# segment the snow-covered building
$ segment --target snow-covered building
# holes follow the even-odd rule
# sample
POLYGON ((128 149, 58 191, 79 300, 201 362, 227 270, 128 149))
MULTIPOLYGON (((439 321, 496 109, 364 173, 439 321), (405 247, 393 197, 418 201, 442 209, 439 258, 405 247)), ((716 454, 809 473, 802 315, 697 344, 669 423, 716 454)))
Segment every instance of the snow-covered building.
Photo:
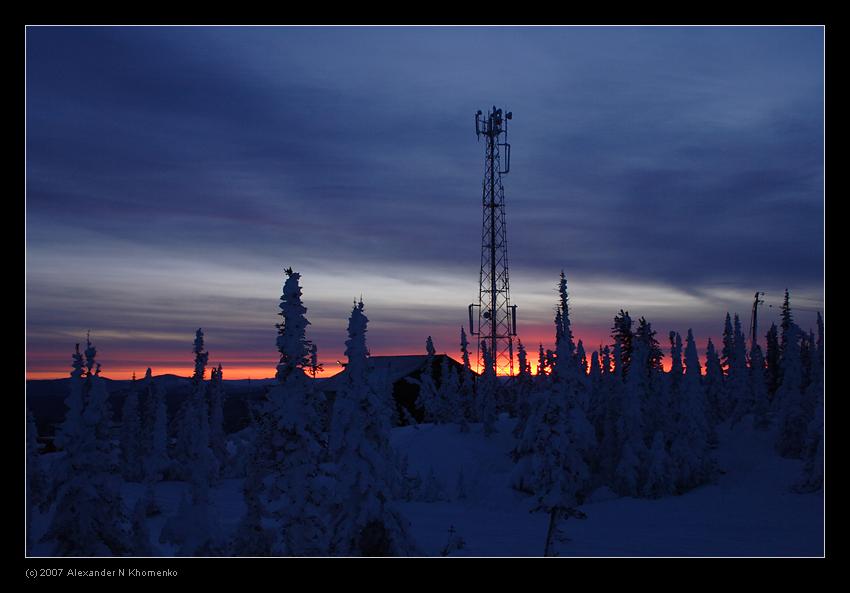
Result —
MULTIPOLYGON (((375 381, 379 389, 391 390, 399 425, 408 425, 410 416, 418 422, 423 421, 423 412, 421 402, 417 402, 420 389, 419 381, 427 367, 429 358, 427 354, 415 355, 370 356, 368 360, 370 380, 375 381)), ((446 360, 449 369, 453 368, 460 374, 464 365, 445 354, 435 354, 431 359, 431 375, 437 384, 441 384, 443 360, 446 360)), ((337 392, 345 382, 346 369, 333 376, 322 381, 319 387, 325 394, 331 407, 337 392)))

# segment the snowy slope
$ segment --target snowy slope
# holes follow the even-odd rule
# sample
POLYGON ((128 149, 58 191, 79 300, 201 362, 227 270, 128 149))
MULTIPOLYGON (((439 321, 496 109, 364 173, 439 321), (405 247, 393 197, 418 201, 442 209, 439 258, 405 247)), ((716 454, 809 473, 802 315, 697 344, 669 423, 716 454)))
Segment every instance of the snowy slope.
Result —
MULTIPOLYGON (((818 556, 823 554, 823 493, 795 494, 787 489, 800 472, 801 461, 781 459, 774 451, 775 434, 753 431, 749 417, 732 430, 726 424, 720 428, 721 445, 716 454, 724 473, 715 484, 700 487, 684 495, 652 500, 621 498, 587 503, 581 508, 589 516, 584 522, 572 519, 561 524, 563 533, 571 540, 558 545, 561 556, 798 556, 818 556)), ((408 456, 411 470, 425 476, 432 467, 452 501, 432 503, 414 502, 399 504, 412 523, 413 533, 425 553, 437 555, 446 544, 450 525, 465 540, 465 548, 451 555, 485 556, 542 555, 548 517, 529 513, 530 500, 512 491, 509 485, 512 420, 500 419, 498 433, 487 440, 475 424, 469 434, 461 434, 456 425, 405 427, 394 430, 393 445, 408 456), (457 500, 455 487, 461 468, 467 485, 468 500, 457 500)))
MULTIPOLYGON (((774 451, 775 433, 754 431, 749 417, 732 429, 727 424, 720 427, 721 446, 716 452, 723 473, 716 482, 683 495, 654 500, 618 498, 600 491, 581 507, 588 517, 584 522, 572 519, 561 524, 563 533, 571 540, 558 545, 560 556, 818 556, 823 554, 823 493, 793 494, 788 488, 800 471, 802 461, 781 459, 774 451)), ((457 425, 422 425, 393 428, 392 444, 402 456, 407 454, 410 474, 418 473, 424 479, 432 472, 441 486, 440 502, 396 502, 410 522, 413 534, 422 553, 438 556, 448 541, 450 526, 466 541, 462 550, 450 552, 452 556, 542 556, 548 517, 530 512, 531 500, 511 489, 509 479, 513 466, 509 453, 515 443, 511 434, 514 420, 502 416, 497 424, 497 433, 488 438, 483 435, 480 425, 471 425, 470 433, 461 433, 457 425), (465 497, 459 498, 458 483, 462 472, 465 497)), ((213 513, 225 532, 232 532, 244 511, 242 480, 225 479, 211 490, 213 513)), ((157 485, 157 497, 166 512, 149 520, 150 539, 160 555, 173 555, 173 548, 158 543, 159 533, 168 515, 177 512, 181 496, 189 486, 181 482, 164 482, 157 485)), ((140 484, 126 483, 123 490, 126 506, 131 509, 144 490, 140 484)), ((49 516, 35 513, 32 530, 39 535, 47 528, 49 516)), ((49 554, 43 546, 35 546, 34 555, 49 554)), ((45 456, 58 461, 62 453, 45 456)))

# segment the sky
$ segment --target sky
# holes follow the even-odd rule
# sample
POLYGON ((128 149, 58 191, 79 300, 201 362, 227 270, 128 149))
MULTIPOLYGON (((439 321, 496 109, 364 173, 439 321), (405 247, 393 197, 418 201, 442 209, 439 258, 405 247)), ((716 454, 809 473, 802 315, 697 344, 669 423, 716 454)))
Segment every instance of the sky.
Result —
POLYGON ((613 317, 621 308, 650 321, 664 347, 668 332, 693 329, 700 351, 722 332, 725 313, 739 313, 746 332, 755 290, 765 291, 759 332, 763 337, 788 287, 797 322, 807 330, 824 304, 823 28, 811 27, 28 27, 26 34, 26 377, 68 377, 73 347, 90 331, 106 376, 123 379, 152 367, 154 373, 191 374, 194 331, 202 326, 211 363, 223 365, 225 379, 272 377, 278 358, 275 326, 285 267, 300 272, 309 328, 327 376, 340 370, 352 300, 363 298, 369 322, 368 345, 373 355, 423 353, 430 334, 437 350, 459 358, 459 335, 469 304, 478 300, 484 143, 476 140, 473 114, 498 106, 510 112, 511 171, 504 179, 512 303, 517 305, 519 338, 531 349, 553 346, 557 282, 562 269, 568 280, 573 331, 589 351, 609 342, 613 317))

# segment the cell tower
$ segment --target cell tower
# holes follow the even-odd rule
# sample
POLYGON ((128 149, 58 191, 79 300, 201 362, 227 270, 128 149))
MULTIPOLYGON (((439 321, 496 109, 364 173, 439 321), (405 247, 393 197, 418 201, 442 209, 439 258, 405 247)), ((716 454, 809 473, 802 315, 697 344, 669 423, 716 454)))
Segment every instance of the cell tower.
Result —
POLYGON ((482 187, 483 216, 481 261, 478 304, 469 304, 469 322, 470 334, 478 336, 478 367, 483 370, 482 344, 486 343, 489 351, 495 353, 492 364, 496 374, 513 374, 513 338, 516 334, 516 305, 510 305, 504 191, 501 177, 510 171, 510 145, 507 141, 507 121, 512 119, 512 112, 504 112, 493 105, 492 111, 485 116, 479 109, 475 115, 476 134, 479 140, 483 134, 486 140, 484 177, 482 187), (477 308, 477 326, 475 322, 475 308, 477 308))

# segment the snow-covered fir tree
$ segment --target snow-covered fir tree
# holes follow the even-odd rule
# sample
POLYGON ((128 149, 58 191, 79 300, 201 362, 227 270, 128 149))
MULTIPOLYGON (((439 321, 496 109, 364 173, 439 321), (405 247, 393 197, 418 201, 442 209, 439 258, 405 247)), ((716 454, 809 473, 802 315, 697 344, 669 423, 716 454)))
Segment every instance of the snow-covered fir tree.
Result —
POLYGON ((778 329, 775 323, 773 323, 766 335, 766 354, 765 358, 766 366, 766 378, 768 395, 771 400, 774 398, 775 394, 778 389, 781 377, 779 347, 778 329))
POLYGON ((628 312, 622 310, 615 316, 611 334, 615 345, 619 346, 622 363, 621 373, 624 379, 628 374, 628 370, 631 361, 633 333, 633 322, 628 312))
POLYGON ((515 391, 515 396, 517 421, 513 433, 515 437, 519 437, 522 433, 531 413, 532 404, 530 400, 532 392, 533 382, 526 349, 520 340, 518 342, 518 352, 519 372, 511 388, 515 391))
POLYGON ((442 423, 449 423, 454 422, 463 417, 463 413, 462 402, 460 398, 460 379, 456 369, 449 366, 449 356, 443 356, 440 367, 440 380, 437 394, 438 408, 438 421, 442 423))
POLYGON ((135 373, 134 372, 131 387, 125 399, 122 411, 121 438, 121 463, 122 474, 127 481, 138 482, 144 478, 144 468, 143 464, 145 455, 144 446, 144 438, 135 373))
POLYGON ((168 456, 168 431, 167 408, 164 390, 153 381, 151 369, 147 368, 142 384, 144 407, 143 421, 144 451, 144 458, 143 462, 144 472, 146 511, 149 515, 157 514, 162 511, 156 498, 155 484, 160 481, 168 470, 170 465, 170 460, 168 456))
POLYGON ((620 345, 615 343, 613 347, 613 357, 608 346, 604 347, 603 352, 601 393, 599 398, 603 407, 601 421, 597 429, 598 440, 600 444, 599 455, 599 468, 603 481, 608 484, 613 484, 621 446, 618 424, 621 417, 624 401, 625 387, 622 375, 623 370, 620 355, 620 345))
POLYGON ((804 463, 801 475, 796 482, 792 485, 792 489, 800 493, 819 491, 823 486, 824 455, 823 390, 818 393, 814 415, 807 428, 807 433, 802 456, 804 463))
MULTIPOLYGON (((650 386, 646 372, 648 356, 647 344, 642 340, 634 340, 632 344, 631 363, 630 369, 623 392, 615 422, 616 440, 618 448, 617 462, 613 473, 611 485, 614 491, 625 496, 639 496, 643 481, 642 469, 647 456, 646 446, 644 440, 644 422, 641 402, 646 399, 650 386)), ((619 344, 615 344, 615 355, 619 353, 619 344)))
POLYGON ((650 443, 657 431, 665 431, 670 424, 669 407, 664 400, 663 391, 663 368, 661 362, 663 355, 651 325, 645 318, 640 317, 633 341, 633 352, 637 350, 636 344, 641 342, 643 350, 642 357, 643 366, 636 366, 634 354, 629 375, 640 374, 632 384, 639 396, 641 408, 641 414, 644 432, 643 437, 644 443, 650 443))
POLYGON ((793 322, 785 333, 786 339, 786 348, 781 360, 781 382, 775 398, 778 411, 778 419, 779 431, 776 447, 782 457, 799 458, 803 455, 809 423, 811 419, 807 417, 804 396, 801 389, 802 379, 802 365, 800 357, 799 340, 799 329, 793 322))
POLYGON ((538 350, 538 356, 537 377, 544 377, 547 373, 547 358, 544 349, 542 342, 541 344, 540 342, 538 350))
POLYGON ((224 408, 225 392, 223 384, 223 371, 220 363, 217 367, 212 369, 209 387, 210 394, 209 401, 209 415, 210 447, 217 460, 220 467, 224 467, 227 461, 226 436, 224 425, 224 408))
POLYGON ((560 302, 555 316, 557 353, 551 383, 541 383, 536 387, 542 391, 536 398, 532 414, 513 452, 516 464, 512 477, 512 484, 516 489, 534 494, 538 508, 548 513, 559 512, 580 505, 589 490, 591 475, 588 461, 596 447, 595 434, 580 404, 582 387, 578 366, 574 357, 569 315, 568 298, 565 276, 562 271, 559 286, 560 302))
POLYGON ((103 379, 99 376, 100 366, 96 361, 96 350, 88 337, 84 365, 78 347, 73 357, 71 391, 68 401, 72 404, 60 432, 65 453, 57 478, 59 482, 54 516, 42 540, 50 545, 51 554, 61 556, 109 556, 129 554, 133 549, 128 527, 128 522, 120 492, 120 478, 117 474, 118 451, 111 443, 111 413, 108 402, 108 394, 103 379))
POLYGON ((391 504, 392 486, 387 481, 388 467, 394 465, 394 456, 389 442, 390 422, 367 379, 369 354, 366 345, 367 320, 362 300, 355 304, 349 320, 345 354, 348 360, 345 381, 334 404, 329 441, 330 452, 336 467, 334 501, 331 523, 330 552, 335 555, 352 556, 406 556, 416 553, 416 547, 409 533, 409 524, 391 504))
POLYGON ((412 381, 418 385, 419 391, 416 404, 423 412, 423 417, 425 422, 436 423, 441 421, 442 411, 444 403, 440 399, 439 388, 433 371, 435 355, 436 354, 431 335, 426 338, 426 357, 423 370, 418 380, 412 381))
POLYGON ((720 444, 716 426, 722 422, 723 414, 724 378, 721 363, 716 350, 709 337, 706 350, 706 370, 703 382, 705 391, 709 428, 709 443, 712 448, 716 448, 720 444))
POLYGON ((723 389, 718 403, 719 421, 723 423, 730 415, 734 405, 734 401, 729 398, 735 395, 728 384, 730 376, 735 365, 735 336, 733 328, 731 315, 728 311, 725 318, 724 327, 722 338, 722 347, 720 355, 721 366, 723 373, 723 389))
POLYGON ((267 472, 263 480, 260 494, 263 514, 278 523, 278 532, 273 548, 275 554, 290 556, 313 556, 327 553, 327 495, 324 475, 320 466, 325 456, 326 444, 321 414, 324 396, 307 377, 312 346, 306 336, 307 318, 300 285, 300 274, 288 268, 280 304, 282 322, 278 324, 277 345, 280 357, 276 375, 277 383, 267 394, 265 430, 258 432, 258 445, 267 457, 267 472))
POLYGON ((219 475, 218 462, 210 447, 209 408, 204 377, 209 355, 204 346, 203 331, 199 328, 196 332, 193 348, 195 356, 195 366, 191 384, 192 390, 183 407, 181 435, 183 439, 181 444, 186 447, 183 474, 189 478, 189 495, 182 498, 177 514, 168 518, 160 534, 160 542, 177 545, 177 555, 216 555, 222 552, 225 544, 220 527, 211 510, 209 493, 211 480, 219 475))
POLYGON ((820 489, 823 485, 824 409, 823 322, 819 312, 817 319, 818 327, 818 336, 816 342, 813 336, 810 340, 814 346, 810 358, 810 381, 805 394, 807 413, 811 418, 807 427, 807 432, 803 446, 802 457, 804 464, 801 476, 793 486, 794 490, 798 492, 812 492, 820 489))
POLYGON ((71 449, 80 437, 79 432, 82 426, 82 415, 85 403, 83 394, 85 374, 83 356, 80 350, 79 344, 75 344, 75 351, 72 355, 72 370, 70 374, 69 393, 64 402, 67 409, 63 423, 57 429, 54 441, 58 448, 65 450, 71 449))
POLYGON ((751 350, 750 357, 750 385, 749 392, 752 398, 753 427, 759 430, 767 430, 771 424, 770 401, 768 391, 768 384, 765 377, 765 362, 761 350, 758 344, 754 344, 751 350))
POLYGON ((482 424, 482 429, 485 436, 491 436, 495 431, 495 425, 497 417, 497 395, 498 385, 493 363, 493 355, 490 351, 486 341, 481 341, 482 358, 484 367, 477 386, 476 395, 477 418, 482 424))
POLYGON ((739 316, 735 314, 734 319, 733 342, 732 341, 733 354, 730 360, 726 382, 726 390, 727 412, 732 419, 733 425, 746 415, 752 413, 754 405, 753 396, 751 390, 750 372, 747 366, 746 353, 746 339, 742 330, 739 316))
MULTIPOLYGON (((790 343, 796 350, 798 343, 800 337, 797 331, 792 331, 795 326, 793 315, 790 305, 790 297, 788 289, 786 287, 784 295, 783 303, 781 307, 780 316, 781 320, 780 327, 781 328, 779 349, 780 363, 785 356, 790 343)), ((784 365, 780 365, 780 380, 784 369, 784 365)))
POLYGON ((657 431, 653 439, 648 455, 646 477, 641 490, 643 496, 649 498, 659 498, 674 493, 674 469, 672 461, 666 447, 666 439, 662 431, 657 431))
POLYGON ((28 551, 31 551, 32 542, 30 535, 32 516, 36 509, 45 510, 49 506, 50 498, 50 488, 48 475, 45 466, 40 457, 40 447, 38 443, 38 430, 32 413, 28 409, 27 418, 26 474, 26 519, 28 551))
MULTIPOLYGON (((271 556, 276 538, 275 531, 264 524, 265 511, 262 501, 263 480, 268 470, 266 453, 263 448, 265 444, 269 439, 257 438, 251 444, 247 452, 248 458, 246 464, 245 480, 243 484, 243 496, 245 511, 229 541, 228 548, 230 555, 237 556, 271 556)), ((266 422, 266 425, 260 426, 255 425, 256 430, 264 432, 269 429, 266 416, 255 420, 256 424, 266 422)))
POLYGON ((461 326, 461 338, 460 342, 462 363, 463 367, 460 376, 459 387, 460 415, 457 420, 459 423, 461 432, 469 432, 469 422, 475 418, 474 403, 474 385, 475 381, 473 372, 471 368, 469 349, 469 345, 465 331, 461 326))
POLYGON ((701 381, 701 369, 692 332, 689 328, 686 341, 685 356, 685 373, 681 393, 675 405, 675 429, 670 447, 670 455, 672 459, 676 488, 678 492, 683 492, 712 480, 715 474, 716 464, 710 452, 709 437, 709 424, 705 404, 705 397, 701 381))

